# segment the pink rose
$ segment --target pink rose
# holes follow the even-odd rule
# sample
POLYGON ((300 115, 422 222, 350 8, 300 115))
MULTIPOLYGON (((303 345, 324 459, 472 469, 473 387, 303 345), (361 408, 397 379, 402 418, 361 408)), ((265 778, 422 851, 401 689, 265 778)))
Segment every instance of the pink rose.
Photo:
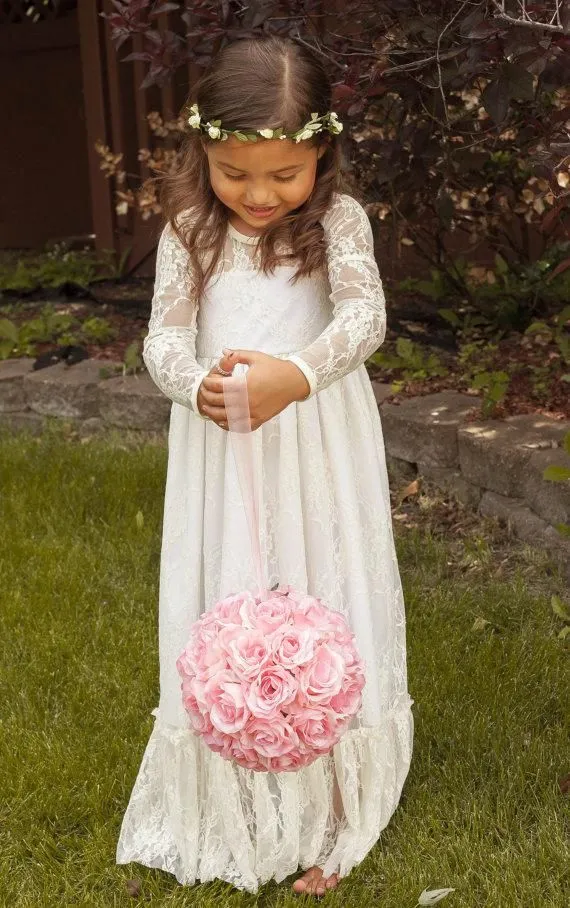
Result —
POLYGON ((288 772, 296 772, 301 768, 312 762, 319 754, 311 754, 303 753, 298 750, 294 750, 289 753, 283 755, 279 757, 267 758, 263 761, 267 771, 275 773, 288 772))
POLYGON ((324 633, 326 631, 333 628, 329 625, 330 610, 315 598, 310 596, 301 597, 294 605, 293 620, 295 626, 302 628, 314 628, 324 633))
POLYGON ((262 757, 270 758, 281 757, 285 754, 291 753, 299 747, 299 739, 291 724, 278 715, 270 720, 251 717, 240 737, 241 746, 246 749, 253 749, 262 757))
POLYGON ((280 707, 292 702, 295 698, 298 688, 298 680, 282 666, 270 664, 263 669, 252 683, 246 696, 247 705, 253 716, 260 718, 270 717, 276 714, 280 707))
POLYGON ((344 661, 341 655, 329 647, 325 642, 316 647, 314 659, 309 663, 302 667, 299 678, 299 689, 310 705, 317 703, 323 703, 328 701, 340 691, 345 669, 344 661))
POLYGON ((290 602, 293 603, 299 602, 299 601, 307 596, 306 592, 304 592, 297 590, 290 585, 282 585, 277 588, 277 590, 273 591, 273 594, 278 593, 282 595, 286 595, 290 602))
POLYGON ((246 590, 226 597, 215 605, 214 610, 219 628, 231 624, 241 625, 242 621, 241 616, 241 608, 247 604, 251 606, 255 606, 255 599, 251 592, 246 590))
POLYGON ((270 658, 271 652, 269 643, 259 630, 231 626, 220 630, 220 642, 227 654, 229 667, 241 680, 248 681, 254 680, 270 658))
POLYGON ((339 739, 339 722, 335 713, 327 709, 316 709, 304 707, 291 714, 290 720, 301 741, 309 748, 317 751, 321 754, 328 753, 339 739))
POLYGON ((257 629, 265 634, 270 634, 283 624, 288 622, 291 611, 291 607, 286 597, 280 596, 267 599, 257 604, 253 601, 244 603, 240 610, 241 619, 245 627, 257 629))
POLYGON ((219 644, 217 636, 210 637, 200 633, 193 635, 186 649, 176 662, 179 673, 191 675, 195 673, 200 680, 205 681, 227 668, 227 661, 226 656, 219 644))
POLYGON ((207 730, 208 724, 211 724, 208 715, 208 707, 204 698, 204 684, 193 677, 185 677, 181 686, 183 703, 195 731, 202 733, 207 730))
POLYGON ((277 661, 286 668, 293 668, 306 663, 313 658, 315 649, 316 637, 314 630, 309 628, 303 629, 294 626, 286 625, 277 630, 272 636, 271 642, 274 656, 277 661))
POLYGON ((210 711, 210 718, 214 727, 225 734, 231 734, 242 729, 249 717, 249 712, 246 705, 243 690, 241 684, 236 682, 234 674, 228 671, 221 671, 214 677, 207 681, 204 687, 204 699, 210 711))
POLYGON ((352 676, 363 675, 363 664, 355 647, 353 639, 342 640, 338 635, 327 641, 327 645, 332 649, 339 653, 343 660, 345 665, 345 674, 352 676))
POLYGON ((357 713, 361 705, 362 699, 362 689, 364 685, 364 678, 360 676, 353 678, 349 677, 345 678, 340 691, 330 699, 330 708, 341 717, 352 717, 357 713))
POLYGON ((211 750, 222 755, 226 760, 231 758, 230 750, 233 739, 212 726, 202 734, 202 739, 211 750))
POLYGON ((261 760, 255 749, 245 746, 242 739, 233 738, 229 750, 230 758, 238 763, 245 768, 253 770, 265 770, 265 759, 261 760))

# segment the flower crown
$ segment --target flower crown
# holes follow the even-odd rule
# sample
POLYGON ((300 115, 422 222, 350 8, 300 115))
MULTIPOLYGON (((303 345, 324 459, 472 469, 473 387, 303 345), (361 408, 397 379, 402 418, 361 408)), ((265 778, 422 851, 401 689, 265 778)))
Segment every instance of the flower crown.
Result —
POLYGON ((190 115, 187 122, 191 128, 198 129, 208 134, 211 139, 225 141, 231 134, 242 142, 257 141, 260 136, 267 139, 292 139, 298 142, 312 138, 316 133, 326 130, 335 136, 343 130, 343 124, 339 121, 336 113, 332 111, 320 116, 316 113, 311 113, 311 119, 300 129, 292 133, 285 133, 282 127, 275 129, 262 129, 245 132, 240 130, 229 130, 222 128, 220 120, 203 122, 197 104, 190 106, 190 115))

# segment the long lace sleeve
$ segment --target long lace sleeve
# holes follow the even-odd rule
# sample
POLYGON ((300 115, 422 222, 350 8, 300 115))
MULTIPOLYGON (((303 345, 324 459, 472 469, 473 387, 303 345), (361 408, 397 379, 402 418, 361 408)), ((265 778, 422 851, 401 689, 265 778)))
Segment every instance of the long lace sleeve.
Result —
POLYGON ((155 284, 148 332, 143 342, 143 360, 153 381, 171 400, 189 408, 204 420, 209 419, 198 411, 197 394, 202 380, 209 370, 201 367, 195 358, 196 324, 198 308, 188 267, 188 254, 169 224, 163 230, 158 246, 155 284))
POLYGON ((334 317, 324 331, 305 348, 286 357, 297 365, 305 375, 310 386, 310 391, 305 400, 362 364, 384 341, 386 330, 386 318, 385 299, 377 265, 374 257, 372 232, 368 216, 360 204, 349 195, 338 194, 322 221, 327 245, 327 263, 334 317))

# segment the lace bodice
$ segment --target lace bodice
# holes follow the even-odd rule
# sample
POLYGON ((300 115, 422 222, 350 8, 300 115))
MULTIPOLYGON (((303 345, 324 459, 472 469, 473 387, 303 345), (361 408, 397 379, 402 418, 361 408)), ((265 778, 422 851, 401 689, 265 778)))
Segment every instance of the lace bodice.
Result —
POLYGON ((374 253, 370 222, 362 206, 348 194, 336 194, 322 222, 327 244, 327 266, 293 284, 288 283, 295 266, 281 264, 272 275, 264 275, 258 268, 254 257, 256 238, 244 236, 229 225, 223 254, 199 304, 194 290, 188 255, 169 224, 164 229, 158 246, 155 287, 148 333, 143 342, 143 360, 154 382, 172 400, 189 408, 203 419, 208 419, 197 408, 197 395, 202 380, 222 353, 222 347, 256 349, 292 361, 302 370, 311 388, 307 399, 361 365, 383 342, 386 329, 385 299, 374 253))

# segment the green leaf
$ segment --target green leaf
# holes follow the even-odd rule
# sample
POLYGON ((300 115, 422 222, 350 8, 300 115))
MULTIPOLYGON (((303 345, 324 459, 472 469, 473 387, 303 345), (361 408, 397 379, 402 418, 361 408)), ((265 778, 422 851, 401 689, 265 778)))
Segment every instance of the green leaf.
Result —
POLYGON ((460 318, 454 310, 448 309, 438 309, 437 313, 454 327, 458 327, 460 324, 460 318))
POLYGON ((456 889, 452 888, 445 888, 441 889, 429 890, 425 889, 420 895, 418 902, 418 906, 430 906, 435 904, 440 901, 456 889))
POLYGON ((247 142, 248 140, 247 136, 243 133, 239 131, 235 131, 233 134, 239 141, 243 142, 247 142))
POLYGON ((553 613, 567 623, 570 623, 570 615, 561 599, 556 595, 551 596, 551 605, 553 613))
POLYGON ((490 621, 481 617, 477 617, 471 629, 473 631, 481 631, 491 624, 490 621))
POLYGON ((561 327, 565 325, 570 319, 570 305, 564 308, 556 317, 557 325, 561 327))
POLYGON ((570 634, 570 625, 566 625, 558 634, 557 637, 558 639, 563 640, 570 634))
POLYGON ((566 467, 557 465, 549 465, 543 472, 543 479, 550 481, 559 482, 570 480, 570 469, 566 467))
POLYGON ((396 350, 399 356, 405 359, 409 359, 413 352, 413 342, 408 338, 398 337, 396 344, 396 350))
POLYGON ((0 318, 0 338, 12 341, 14 344, 18 342, 18 328, 12 321, 6 318, 0 318))
POLYGON ((536 333, 551 333, 551 329, 549 325, 542 321, 534 321, 525 329, 524 334, 529 335, 536 333))
POLYGON ((509 269, 508 263, 505 261, 501 255, 497 253, 495 257, 495 266, 496 270, 499 274, 504 275, 508 273, 509 269))

